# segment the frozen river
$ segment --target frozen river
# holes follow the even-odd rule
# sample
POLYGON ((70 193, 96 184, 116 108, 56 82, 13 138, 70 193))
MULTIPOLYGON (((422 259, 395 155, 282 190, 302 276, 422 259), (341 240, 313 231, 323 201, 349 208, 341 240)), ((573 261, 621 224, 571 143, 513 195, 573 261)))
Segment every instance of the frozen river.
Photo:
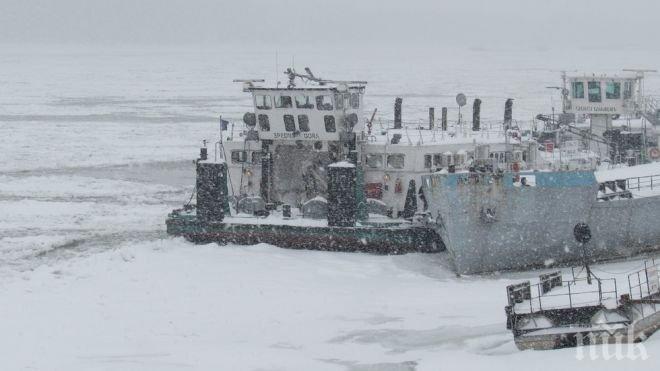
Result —
MULTIPOLYGON (((645 361, 577 360, 575 349, 544 352, 518 352, 505 325, 505 285, 539 275, 535 272, 456 278, 442 254, 389 256, 282 250, 271 246, 196 246, 165 236, 165 214, 188 199, 194 182, 193 163, 202 139, 213 138, 218 115, 238 120, 251 104, 232 78, 274 78, 275 50, 234 48, 168 50, 162 49, 103 50, 66 47, 45 49, 6 47, 0 55, 0 327, 1 369, 78 370, 433 370, 656 369, 660 363, 660 340, 653 338, 644 345, 650 357, 645 361)), ((405 120, 425 120, 427 106, 452 106, 457 92, 482 99, 485 118, 500 118, 506 97, 516 98, 515 118, 523 120, 550 109, 552 92, 544 87, 559 84, 559 69, 615 71, 625 67, 653 67, 659 56, 648 52, 613 53, 584 51, 560 55, 551 51, 425 50, 396 50, 337 49, 332 52, 302 49, 295 52, 278 50, 280 70, 292 59, 323 77, 368 80, 367 107, 378 107, 384 118, 390 118, 394 97, 403 96, 405 120)), ((625 271, 639 266, 639 261, 598 266, 601 271, 625 271)), ((649 77, 648 91, 660 91, 659 77, 649 77)))

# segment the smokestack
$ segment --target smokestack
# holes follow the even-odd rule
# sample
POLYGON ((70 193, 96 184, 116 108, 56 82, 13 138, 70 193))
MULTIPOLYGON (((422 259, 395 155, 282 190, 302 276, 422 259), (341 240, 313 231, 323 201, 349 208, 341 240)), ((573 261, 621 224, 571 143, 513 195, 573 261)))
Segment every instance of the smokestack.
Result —
POLYGON ((477 97, 474 101, 473 106, 473 121, 472 130, 475 131, 479 131, 480 129, 480 112, 481 100, 477 97))
POLYGON ((508 130, 511 126, 512 120, 513 99, 509 98, 510 99, 507 99, 505 104, 504 119, 504 128, 508 130))
POLYGON ((394 115, 394 129, 398 129, 402 128, 402 98, 397 97, 395 100, 394 115))
POLYGON ((434 128, 435 122, 435 116, 434 107, 429 107, 429 130, 431 130, 434 128))
POLYGON ((442 107, 442 114, 441 123, 442 131, 447 131, 447 107, 442 107))

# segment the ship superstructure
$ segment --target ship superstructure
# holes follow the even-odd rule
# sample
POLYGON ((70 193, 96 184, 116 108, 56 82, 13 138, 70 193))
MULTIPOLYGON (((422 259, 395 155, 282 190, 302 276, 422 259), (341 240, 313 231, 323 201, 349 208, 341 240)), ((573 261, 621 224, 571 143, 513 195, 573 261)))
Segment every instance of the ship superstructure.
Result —
POLYGON ((550 128, 551 138, 537 137, 541 148, 540 159, 554 161, 559 157, 558 166, 523 169, 517 166, 494 170, 477 167, 453 174, 437 172, 424 177, 422 187, 435 223, 434 227, 442 239, 458 273, 476 273, 567 264, 581 259, 600 260, 624 257, 660 248, 660 188, 656 185, 660 177, 660 166, 636 166, 660 158, 654 124, 648 117, 653 115, 643 94, 643 72, 622 77, 602 75, 563 75, 563 112, 556 116, 539 115, 550 128), (583 223, 591 227, 593 238, 586 249, 572 238, 571 232, 575 226, 583 223), (585 167, 570 166, 561 156, 584 160, 585 167), (630 166, 628 172, 615 169, 630 166))
MULTIPOLYGON (((203 147, 197 166, 197 204, 173 212, 168 220, 168 232, 194 240, 243 243, 267 242, 284 247, 389 253, 448 250, 458 273, 475 273, 568 263, 585 257, 568 232, 578 223, 587 223, 595 233, 589 251, 593 260, 624 256, 660 247, 660 227, 656 213, 660 210, 659 173, 642 177, 618 176, 594 170, 646 162, 660 153, 648 130, 643 131, 643 142, 631 144, 632 133, 622 129, 647 120, 640 77, 564 76, 563 113, 539 116, 529 123, 513 119, 513 99, 505 100, 503 120, 485 123, 480 118, 481 99, 473 100, 472 120, 451 120, 445 107, 436 122, 434 107, 429 108, 429 122, 404 122, 401 97, 395 100, 393 120, 385 120, 363 107, 367 82, 319 79, 308 68, 303 75, 288 68, 288 85, 266 86, 263 80, 237 80, 252 98, 253 111, 245 114, 242 123, 230 123, 211 151, 203 147)), ((460 108, 468 102, 463 93, 455 99, 460 108)))
POLYGON ((259 197, 266 203, 287 204, 301 208, 308 200, 327 197, 327 180, 326 167, 335 161, 348 160, 362 169, 366 196, 373 211, 386 212, 396 217, 404 211, 408 190, 414 182, 417 194, 422 175, 434 171, 462 171, 474 166, 484 166, 504 169, 512 167, 526 170, 549 165, 540 157, 537 143, 529 136, 524 136, 512 117, 512 100, 506 101, 504 121, 483 123, 480 118, 480 100, 475 98, 472 121, 449 119, 446 107, 436 122, 432 108, 428 124, 404 122, 401 115, 402 105, 400 98, 395 103, 395 116, 392 121, 376 117, 376 111, 366 117, 363 100, 367 85, 366 81, 340 81, 319 79, 308 68, 304 75, 288 69, 289 82, 287 86, 266 87, 262 85, 263 80, 242 80, 244 91, 252 96, 254 111, 246 114, 242 123, 234 123, 236 135, 228 136, 222 147, 227 158, 231 185, 230 193, 238 199, 245 197, 259 197))

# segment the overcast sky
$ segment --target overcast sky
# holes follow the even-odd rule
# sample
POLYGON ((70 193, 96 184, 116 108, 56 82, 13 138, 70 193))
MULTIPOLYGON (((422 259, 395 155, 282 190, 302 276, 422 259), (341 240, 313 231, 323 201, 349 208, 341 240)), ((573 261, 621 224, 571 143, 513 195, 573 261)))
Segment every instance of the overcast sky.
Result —
POLYGON ((567 46, 600 48, 607 47, 642 47, 646 45, 658 48, 660 0, 440 0, 322 0, 86 0, 0 0, 0 43, 145 44, 182 44, 233 43, 252 44, 269 43, 284 44, 337 43, 356 44, 402 42, 417 44, 429 43, 435 47, 443 45, 459 45, 488 48, 508 45, 547 48, 567 46))

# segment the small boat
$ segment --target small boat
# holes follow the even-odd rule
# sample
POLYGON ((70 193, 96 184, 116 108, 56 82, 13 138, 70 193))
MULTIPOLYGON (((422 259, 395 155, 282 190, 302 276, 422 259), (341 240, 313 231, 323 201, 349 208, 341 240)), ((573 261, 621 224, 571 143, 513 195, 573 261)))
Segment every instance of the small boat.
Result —
POLYGON ((507 319, 507 329, 512 331, 516 346, 521 350, 546 350, 587 345, 635 343, 645 340, 660 328, 660 295, 658 275, 658 268, 655 261, 645 261, 643 269, 628 274, 625 278, 625 282, 617 282, 616 278, 597 278, 587 269, 588 277, 573 277, 567 280, 563 279, 561 272, 555 272, 541 275, 538 283, 524 282, 506 287, 508 304, 505 308, 507 319))

